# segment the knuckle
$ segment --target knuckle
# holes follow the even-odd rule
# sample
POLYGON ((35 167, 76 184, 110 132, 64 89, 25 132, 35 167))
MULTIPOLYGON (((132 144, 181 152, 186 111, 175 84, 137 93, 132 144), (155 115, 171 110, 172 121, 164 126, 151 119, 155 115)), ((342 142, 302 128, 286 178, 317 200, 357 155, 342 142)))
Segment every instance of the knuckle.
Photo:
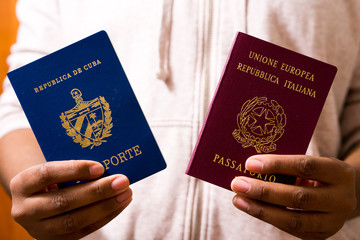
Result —
POLYGON ((65 231, 66 232, 70 233, 72 232, 76 232, 79 228, 80 230, 80 222, 76 215, 72 214, 68 214, 64 216, 63 223, 63 227, 65 231))
POLYGON ((291 195, 291 199, 290 199, 292 206, 293 207, 299 209, 304 209, 302 208, 306 207, 307 203, 310 202, 310 194, 302 189, 296 191, 292 194, 291 195))
POLYGON ((109 215, 110 214, 114 212, 115 211, 115 207, 112 205, 108 203, 104 204, 102 207, 102 211, 107 214, 109 215))
POLYGON ((107 193, 105 189, 100 184, 96 184, 93 188, 92 193, 97 197, 101 199, 102 199, 107 197, 107 193))
POLYGON ((22 210, 15 206, 14 205, 11 209, 11 215, 13 219, 17 222, 21 222, 26 216, 22 210))
POLYGON ((283 161, 279 160, 277 160, 273 162, 272 166, 273 170, 275 173, 280 171, 282 169, 283 165, 283 161))
POLYGON ((267 199, 270 194, 268 188, 267 189, 265 185, 260 185, 258 188, 257 193, 257 197, 260 201, 261 200, 267 199))
POLYGON ((309 176, 315 173, 316 169, 316 162, 311 158, 307 156, 303 156, 298 163, 298 169, 302 175, 307 176, 309 176))
POLYGON ((27 219, 31 219, 33 216, 33 212, 37 209, 31 208, 29 208, 29 206, 26 200, 27 199, 16 199, 18 200, 13 199, 13 202, 11 208, 11 216, 16 222, 21 223, 25 222, 27 219))
POLYGON ((356 178, 356 171, 353 167, 348 164, 344 163, 345 168, 344 166, 343 170, 344 168, 344 172, 345 176, 348 176, 351 180, 355 180, 356 178))
MULTIPOLYGON (((105 217, 104 216, 103 222, 99 222, 94 224, 92 224, 85 226, 78 230, 79 236, 85 236, 93 232, 104 224, 102 223, 104 222, 108 223, 109 222, 119 214, 123 210, 118 210, 111 213, 105 217), (101 226, 98 225, 101 224, 101 226)), ((76 239, 78 239, 77 237, 76 239)))
POLYGON ((47 164, 42 164, 40 167, 38 177, 39 175, 39 183, 43 185, 46 185, 50 183, 53 179, 50 168, 51 167, 47 164))
POLYGON ((102 206, 103 211, 107 213, 111 213, 118 208, 118 203, 117 205, 116 200, 112 199, 108 199, 110 200, 105 201, 102 206))
POLYGON ((287 223, 287 229, 291 232, 300 232, 303 226, 303 223, 300 217, 296 215, 295 215, 290 218, 290 219, 287 223))
POLYGON ((256 218, 261 219, 259 220, 263 220, 265 217, 265 213, 263 207, 259 206, 254 206, 249 209, 248 213, 256 218))
POLYGON ((109 216, 114 213, 120 210, 122 211, 124 207, 121 203, 120 205, 119 203, 116 199, 116 197, 112 197, 102 202, 101 205, 102 212, 107 213, 107 216, 109 216))
POLYGON ((311 216, 310 220, 311 228, 314 229, 319 232, 323 232, 323 226, 322 222, 324 222, 316 215, 312 215, 314 216, 311 216))
POLYGON ((349 200, 344 203, 343 202, 344 209, 345 207, 348 211, 349 212, 351 213, 355 211, 357 207, 357 203, 358 203, 356 196, 352 196, 354 197, 350 197, 347 199, 349 200))
POLYGON ((17 194, 22 194, 23 186, 24 181, 28 181, 28 177, 27 179, 26 174, 24 170, 13 177, 11 179, 9 183, 9 188, 12 195, 17 194))
POLYGON ((19 184, 19 177, 18 175, 14 177, 10 180, 9 186, 10 190, 10 191, 12 195, 16 192, 17 192, 17 191, 19 184))
POLYGON ((354 168, 347 164, 343 164, 346 166, 342 169, 344 169, 344 180, 345 178, 348 180, 348 184, 349 182, 353 183, 352 189, 351 190, 349 189, 346 194, 348 196, 344 199, 346 199, 346 201, 342 201, 342 205, 344 210, 347 210, 351 212, 355 211, 356 207, 357 207, 358 201, 356 195, 356 187, 354 183, 356 182, 356 172, 354 168))
POLYGON ((84 175, 82 174, 84 169, 84 164, 83 164, 79 161, 73 160, 71 160, 66 163, 69 165, 69 169, 71 169, 72 170, 74 175, 79 176, 84 175))
POLYGON ((68 197, 66 197, 62 194, 60 193, 56 193, 52 200, 52 204, 55 209, 60 211, 63 212, 70 208, 70 201, 68 197))

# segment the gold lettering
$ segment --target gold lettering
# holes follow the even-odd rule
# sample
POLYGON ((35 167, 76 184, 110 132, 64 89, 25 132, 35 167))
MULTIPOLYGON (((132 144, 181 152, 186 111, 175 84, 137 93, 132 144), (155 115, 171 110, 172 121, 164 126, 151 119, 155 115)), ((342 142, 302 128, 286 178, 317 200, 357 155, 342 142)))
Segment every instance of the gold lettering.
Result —
POLYGON ((216 163, 220 164, 226 167, 231 167, 229 168, 234 169, 236 166, 236 161, 229 158, 226 158, 226 161, 224 157, 220 157, 220 156, 221 155, 215 154, 214 159, 212 161, 216 163))
POLYGON ((280 70, 284 71, 291 74, 305 79, 313 82, 314 80, 314 74, 313 74, 309 72, 295 67, 287 64, 286 63, 282 63, 280 70))
POLYGON ((262 63, 266 65, 271 66, 275 68, 277 68, 278 60, 273 59, 268 57, 252 51, 250 51, 249 56, 249 58, 262 63))
POLYGON ((119 160, 116 156, 112 156, 110 159, 110 161, 113 166, 117 166, 119 164, 119 160), (115 162, 114 160, 115 158, 115 162))
POLYGON ((275 175, 271 175, 269 178, 269 182, 275 182, 276 180, 276 176, 275 175))
POLYGON ((135 156, 137 156, 141 154, 142 154, 142 152, 139 148, 139 145, 137 145, 132 148, 135 154, 135 156))
MULTIPOLYGON (((37 93, 57 84, 69 79, 70 78, 77 75, 83 71, 81 67, 78 68, 73 70, 72 73, 74 75, 71 75, 71 73, 66 73, 61 75, 54 79, 42 84, 39 86, 34 88, 35 93, 37 93)), ((97 60, 93 60, 93 61, 89 63, 84 65, 83 68, 84 70, 88 70, 92 68, 101 64, 103 63, 98 59, 97 60)))
POLYGON ((73 70, 73 74, 74 76, 80 73, 82 73, 82 69, 80 68, 76 68, 78 69, 73 70))
MULTIPOLYGON (((314 74, 311 74, 311 75, 308 79, 308 80, 313 81, 314 81, 314 74)), ((310 75, 310 73, 308 74, 310 75)))
POLYGON ((129 159, 133 158, 133 156, 131 154, 132 149, 128 149, 124 152, 129 156, 129 159))
POLYGON ((109 169, 108 165, 110 164, 110 160, 108 159, 106 159, 102 161, 105 166, 105 170, 108 170, 109 169))
POLYGON ((120 164, 124 163, 130 159, 134 158, 142 154, 142 152, 139 145, 137 145, 133 147, 118 153, 102 161, 103 165, 104 164, 106 170, 110 169, 112 166, 116 166, 120 164))
POLYGON ((316 91, 314 89, 308 88, 300 84, 294 83, 288 80, 286 80, 283 86, 285 86, 284 87, 297 92, 308 96, 314 98, 316 98, 316 91))
POLYGON ((276 180, 276 176, 274 175, 262 175, 262 174, 249 171, 245 168, 242 168, 242 163, 237 164, 237 161, 230 158, 225 157, 218 154, 214 154, 214 158, 212 159, 212 163, 213 162, 228 168, 235 169, 235 171, 238 171, 244 174, 240 174, 242 175, 248 175, 255 178, 262 180, 271 182, 275 182, 276 180))
POLYGON ((83 66, 83 68, 84 70, 88 70, 102 63, 101 62, 101 61, 97 59, 95 62, 95 60, 83 66))
POLYGON ((117 154, 121 160, 121 163, 123 163, 123 162, 128 160, 126 157, 124 152, 119 153, 117 154))
POLYGON ((227 158, 226 161, 226 162, 225 166, 228 167, 230 166, 231 159, 227 158))
POLYGON ((234 159, 233 161, 232 159, 230 168, 234 169, 236 165, 236 161, 234 159))
POLYGON ((265 72, 261 70, 239 62, 237 67, 237 71, 238 70, 251 75, 258 78, 271 82, 277 84, 279 84, 279 77, 277 77, 277 76, 267 72, 265 72))
POLYGON ((215 156, 213 160, 213 162, 217 162, 215 161, 221 157, 217 154, 215 154, 215 156))
POLYGON ((242 172, 240 171, 242 171, 242 167, 241 163, 240 163, 235 170, 238 171, 242 172))

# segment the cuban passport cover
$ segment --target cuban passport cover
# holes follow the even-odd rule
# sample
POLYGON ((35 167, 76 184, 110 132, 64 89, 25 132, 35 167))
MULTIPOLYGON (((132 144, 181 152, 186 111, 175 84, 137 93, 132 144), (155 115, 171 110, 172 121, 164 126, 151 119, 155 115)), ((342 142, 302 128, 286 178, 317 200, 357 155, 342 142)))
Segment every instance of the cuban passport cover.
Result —
MULTIPOLYGON (((117 173, 125 174, 132 184, 165 168, 166 164, 126 76, 121 64, 105 31, 101 31, 9 73, 8 77, 16 93, 44 155, 47 161, 77 159, 94 160, 102 163, 105 169, 105 176, 117 173)), ((72 185, 75 183, 67 183, 64 185, 72 185)))
POLYGON ((336 67, 243 33, 238 33, 235 39, 221 78, 211 104, 187 169, 186 173, 192 176, 230 190, 231 181, 237 176, 248 176, 272 182, 295 183, 295 177, 278 175, 264 175, 248 172, 245 168, 245 162, 248 157, 257 154, 305 154, 327 95, 337 71, 336 67))

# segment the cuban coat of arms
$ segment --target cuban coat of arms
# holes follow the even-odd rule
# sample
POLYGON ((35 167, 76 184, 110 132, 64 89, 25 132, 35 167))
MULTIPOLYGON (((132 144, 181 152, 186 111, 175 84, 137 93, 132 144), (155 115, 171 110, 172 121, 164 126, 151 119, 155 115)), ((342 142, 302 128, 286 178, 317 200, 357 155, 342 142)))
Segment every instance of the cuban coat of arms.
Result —
POLYGON ((72 98, 75 100, 76 104, 74 107, 67 111, 62 112, 60 116, 63 128, 66 129, 66 134, 71 137, 75 143, 79 143, 83 148, 90 147, 91 149, 95 146, 100 146, 103 142, 107 141, 103 139, 111 136, 111 129, 113 126, 110 108, 104 97, 100 96, 92 100, 88 101, 83 100, 81 91, 78 89, 72 89, 71 94, 72 98))

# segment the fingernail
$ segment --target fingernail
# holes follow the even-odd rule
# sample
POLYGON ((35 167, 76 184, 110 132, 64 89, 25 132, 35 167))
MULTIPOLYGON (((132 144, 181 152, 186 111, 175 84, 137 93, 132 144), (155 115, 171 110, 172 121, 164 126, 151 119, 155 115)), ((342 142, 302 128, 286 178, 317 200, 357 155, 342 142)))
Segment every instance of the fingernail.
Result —
POLYGON ((248 171, 260 172, 262 170, 263 166, 263 162, 261 160, 253 158, 249 158, 246 162, 245 167, 248 171))
POLYGON ((241 193, 247 193, 250 189, 250 184, 246 181, 241 178, 235 178, 232 183, 232 189, 234 192, 241 193))
POLYGON ((248 211, 249 207, 249 203, 242 198, 238 196, 236 196, 233 198, 233 202, 234 206, 241 210, 246 211, 248 211))
POLYGON ((121 203, 127 200, 132 197, 132 192, 130 189, 126 191, 117 196, 116 199, 117 202, 121 203))
POLYGON ((93 164, 95 165, 90 166, 89 171, 91 175, 96 177, 101 176, 104 172, 104 167, 103 169, 102 165, 98 164, 93 164))
POLYGON ((111 182, 111 186, 114 191, 117 191, 122 190, 128 187, 128 179, 124 176, 121 175, 115 179, 111 182))

